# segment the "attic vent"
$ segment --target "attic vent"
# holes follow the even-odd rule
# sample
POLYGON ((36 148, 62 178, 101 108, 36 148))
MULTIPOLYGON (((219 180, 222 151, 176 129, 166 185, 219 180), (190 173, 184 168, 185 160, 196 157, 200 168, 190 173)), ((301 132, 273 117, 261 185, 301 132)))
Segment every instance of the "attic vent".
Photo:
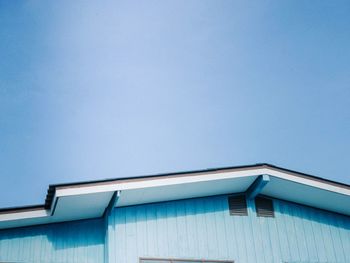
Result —
POLYGON ((245 195, 240 195, 236 196, 229 196, 228 199, 230 215, 245 216, 249 215, 248 214, 247 209, 247 205, 245 195))
POLYGON ((255 199, 255 203, 257 215, 259 217, 275 217, 274 213, 273 200, 266 198, 262 197, 258 197, 255 199))

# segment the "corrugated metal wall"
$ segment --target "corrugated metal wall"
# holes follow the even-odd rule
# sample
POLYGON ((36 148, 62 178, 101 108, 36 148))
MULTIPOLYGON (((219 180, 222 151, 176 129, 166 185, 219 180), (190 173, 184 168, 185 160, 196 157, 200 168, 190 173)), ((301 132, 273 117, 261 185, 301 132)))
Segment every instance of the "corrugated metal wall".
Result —
POLYGON ((211 197, 169 202, 114 209, 109 224, 115 226, 109 230, 112 235, 109 239, 110 262, 127 263, 137 263, 140 256, 151 257, 208 259, 224 259, 233 260, 237 263, 250 263, 259 262, 263 263, 300 262, 350 262, 350 218, 274 199, 275 218, 262 218, 256 216, 253 202, 249 202, 249 216, 229 216, 227 196, 211 197))
POLYGON ((103 262, 104 244, 105 233, 103 220, 100 219, 96 220, 88 220, 64 223, 5 230, 0 230, 0 262, 33 262, 37 263, 44 262, 57 263, 55 262, 76 263, 90 263, 103 262))

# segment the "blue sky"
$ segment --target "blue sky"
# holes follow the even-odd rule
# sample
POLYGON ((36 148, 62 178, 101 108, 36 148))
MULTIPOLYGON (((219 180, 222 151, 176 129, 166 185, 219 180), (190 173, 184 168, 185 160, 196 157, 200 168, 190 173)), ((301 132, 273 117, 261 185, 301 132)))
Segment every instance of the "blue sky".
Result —
POLYGON ((350 183, 350 135, 350 1, 205 1, 201 0, 117 1, 0 1, 0 207, 43 203, 48 184, 186 170, 267 162, 341 182, 350 183))

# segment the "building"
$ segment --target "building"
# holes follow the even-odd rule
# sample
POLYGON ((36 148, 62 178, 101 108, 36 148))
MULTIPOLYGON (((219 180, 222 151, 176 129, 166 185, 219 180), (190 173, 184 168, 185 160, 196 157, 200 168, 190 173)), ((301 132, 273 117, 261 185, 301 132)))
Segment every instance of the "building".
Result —
POLYGON ((4 209, 0 210, 0 262, 57 262, 154 263, 232 263, 323 262, 350 263, 350 186, 294 171, 267 164, 252 165, 129 178, 55 185, 49 185, 45 205, 4 209))

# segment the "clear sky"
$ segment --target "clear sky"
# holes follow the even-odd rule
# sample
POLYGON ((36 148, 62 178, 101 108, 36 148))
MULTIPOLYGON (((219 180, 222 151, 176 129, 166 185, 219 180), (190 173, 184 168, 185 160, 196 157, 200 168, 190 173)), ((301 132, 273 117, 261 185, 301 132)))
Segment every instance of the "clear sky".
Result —
POLYGON ((350 184, 350 12, 350 1, 286 1, 184 0, 134 1, 20 1, 0 0, 0 207, 43 203, 48 184, 237 165, 265 162, 350 184))

